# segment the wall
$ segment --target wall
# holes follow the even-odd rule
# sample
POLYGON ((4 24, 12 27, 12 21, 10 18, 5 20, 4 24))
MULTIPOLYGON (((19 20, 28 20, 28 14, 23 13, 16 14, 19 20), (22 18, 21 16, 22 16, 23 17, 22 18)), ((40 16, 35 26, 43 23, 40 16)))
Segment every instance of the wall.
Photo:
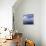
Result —
POLYGON ((0 0, 0 27, 6 27, 10 29, 12 29, 12 8, 13 4, 17 1, 15 0, 0 0))
POLYGON ((35 41, 36 46, 41 46, 41 33, 40 35, 41 31, 41 25, 40 27, 41 23, 40 24, 41 17, 40 19, 41 13, 41 1, 39 0, 23 0, 22 4, 21 2, 20 5, 17 4, 18 7, 17 8, 15 4, 13 7, 13 11, 14 17, 15 23, 14 21, 15 26, 15 30, 18 30, 18 32, 22 32, 23 33, 23 37, 26 38, 31 39, 35 41), (34 15, 34 24, 32 25, 24 25, 23 22, 23 16, 24 14, 28 14, 31 13, 29 14, 33 13, 34 15))
POLYGON ((46 46, 46 0, 42 0, 41 3, 41 37, 42 39, 41 38, 42 44, 42 46, 46 46))

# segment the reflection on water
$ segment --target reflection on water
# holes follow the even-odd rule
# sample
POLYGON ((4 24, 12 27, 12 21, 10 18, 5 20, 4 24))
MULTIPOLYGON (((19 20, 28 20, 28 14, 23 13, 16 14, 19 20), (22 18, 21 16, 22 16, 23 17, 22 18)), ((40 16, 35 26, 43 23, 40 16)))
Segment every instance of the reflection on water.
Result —
POLYGON ((10 46, 16 46, 16 45, 13 41, 10 46))

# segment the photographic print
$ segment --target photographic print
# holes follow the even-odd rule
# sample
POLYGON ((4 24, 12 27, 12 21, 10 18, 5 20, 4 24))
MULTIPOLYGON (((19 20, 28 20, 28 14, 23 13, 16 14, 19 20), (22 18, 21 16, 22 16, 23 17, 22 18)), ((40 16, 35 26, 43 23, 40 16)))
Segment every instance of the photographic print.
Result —
POLYGON ((34 24, 34 18, 33 14, 27 14, 23 16, 23 24, 34 24))

